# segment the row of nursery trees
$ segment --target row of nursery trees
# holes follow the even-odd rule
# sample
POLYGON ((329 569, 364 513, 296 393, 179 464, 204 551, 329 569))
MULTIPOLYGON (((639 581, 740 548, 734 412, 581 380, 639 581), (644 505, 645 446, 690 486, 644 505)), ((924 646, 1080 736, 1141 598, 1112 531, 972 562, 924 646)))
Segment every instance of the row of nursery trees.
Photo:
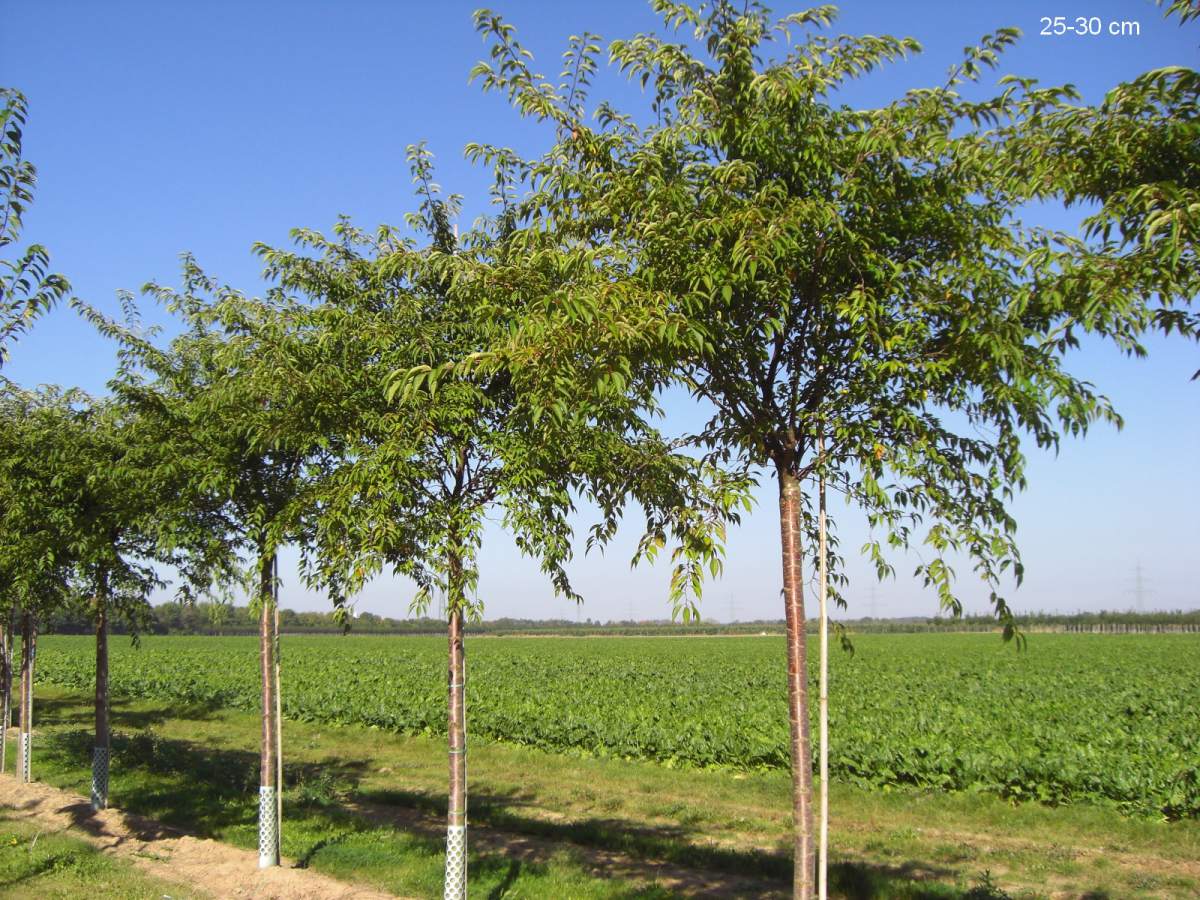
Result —
MULTIPOLYGON (((146 286, 175 318, 171 340, 142 325, 131 297, 119 322, 71 299, 120 349, 108 396, 4 384, 0 484, 6 685, 15 623, 22 627, 22 772, 29 777, 28 729, 36 619, 73 597, 86 596, 97 639, 94 805, 107 803, 107 622, 115 613, 137 624, 163 572, 176 572, 184 596, 243 586, 259 614, 262 687, 260 861, 279 862, 278 550, 299 546, 302 577, 341 609, 369 579, 388 571, 415 581, 417 609, 444 591, 447 611, 449 780, 446 897, 466 894, 465 623, 481 613, 476 562, 486 514, 496 514, 561 595, 578 600, 568 576, 576 502, 598 510, 587 548, 610 541, 627 506, 645 514, 635 562, 671 548, 673 613, 693 619, 704 577, 720 573, 725 526, 736 521, 757 478, 778 483, 793 781, 796 897, 825 893, 824 852, 817 862, 805 631, 807 566, 834 602, 845 582, 834 524, 823 515, 826 491, 837 491, 868 517, 876 538, 862 548, 885 577, 893 554, 921 548, 917 574, 950 613, 959 612, 952 559, 965 560, 986 586, 1007 638, 1017 633, 999 584, 1022 573, 1008 501, 1024 484, 1024 447, 1050 448, 1100 421, 1121 422, 1103 395, 1068 371, 1064 359, 1085 335, 1108 340, 1135 356, 1151 331, 1197 335, 1200 150, 1196 71, 1167 67, 1115 87, 1099 105, 1083 105, 1073 90, 1006 75, 990 91, 981 81, 1017 35, 1004 29, 968 49, 943 82, 872 109, 839 103, 843 84, 920 50, 910 38, 830 36, 835 11, 825 6, 777 19, 760 4, 654 2, 667 36, 644 34, 608 45, 609 62, 644 87, 650 109, 631 114, 587 97, 603 51, 591 33, 571 38, 560 80, 538 74, 510 25, 487 10, 474 16, 491 52, 472 74, 546 132, 548 150, 532 159, 491 144, 470 144, 467 156, 492 170, 494 213, 459 231, 460 197, 441 193, 422 145, 408 150, 418 203, 403 225, 364 231, 343 218, 329 235, 297 229, 293 249, 256 245, 271 288, 259 299, 217 282, 185 256, 182 287, 146 286), (686 389, 713 413, 698 433, 672 439, 655 427, 664 390, 686 389), (1033 203, 1080 205, 1086 214, 1077 233, 1023 224, 1019 215, 1033 203)), ((18 335, 36 312, 71 293, 35 249, 5 265, 4 341, 18 335)), ((6 93, 5 245, 14 241, 33 176, 20 154, 23 98, 6 93)), ((1179 1, 1169 9, 1185 22, 1197 11, 1179 1)))

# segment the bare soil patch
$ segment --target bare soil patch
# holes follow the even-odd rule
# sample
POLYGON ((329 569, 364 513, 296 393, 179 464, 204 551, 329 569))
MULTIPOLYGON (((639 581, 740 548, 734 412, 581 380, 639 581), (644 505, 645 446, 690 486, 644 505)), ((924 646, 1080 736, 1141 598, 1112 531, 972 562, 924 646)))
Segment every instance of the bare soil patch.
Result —
POLYGON ((287 860, 281 867, 259 870, 257 854, 208 839, 197 838, 154 821, 114 809, 94 812, 86 799, 42 783, 22 784, 8 774, 0 776, 0 803, 14 810, 15 817, 33 820, 49 830, 64 831, 88 841, 105 853, 128 860, 155 877, 185 885, 192 891, 202 891, 214 897, 244 900, 384 900, 392 895, 343 883, 313 871, 293 868, 287 860))

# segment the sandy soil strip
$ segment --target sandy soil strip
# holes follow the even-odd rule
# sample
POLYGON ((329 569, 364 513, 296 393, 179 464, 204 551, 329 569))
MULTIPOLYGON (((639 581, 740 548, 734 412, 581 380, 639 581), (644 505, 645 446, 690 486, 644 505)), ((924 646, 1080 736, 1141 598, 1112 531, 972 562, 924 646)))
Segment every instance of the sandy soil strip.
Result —
POLYGON ((86 799, 42 783, 20 784, 12 775, 0 775, 0 804, 13 809, 17 818, 32 820, 55 830, 67 831, 95 845, 104 852, 129 861, 153 876, 217 897, 262 900, 383 900, 393 895, 345 884, 310 870, 293 868, 287 860, 282 867, 258 870, 257 854, 212 840, 193 837, 156 822, 112 808, 95 814, 86 799))

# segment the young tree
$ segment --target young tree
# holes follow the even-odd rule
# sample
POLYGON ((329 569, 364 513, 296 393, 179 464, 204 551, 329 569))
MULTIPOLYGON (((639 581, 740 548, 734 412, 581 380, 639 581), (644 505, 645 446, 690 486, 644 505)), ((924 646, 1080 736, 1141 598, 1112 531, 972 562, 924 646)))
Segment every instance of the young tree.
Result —
POLYGON ((74 563, 76 588, 89 598, 88 610, 95 626, 96 648, 95 675, 95 733, 91 795, 93 810, 107 807, 111 750, 108 662, 109 622, 118 616, 130 624, 135 637, 149 619, 149 593, 164 584, 151 563, 171 564, 175 557, 161 549, 157 539, 162 526, 157 520, 169 512, 175 496, 171 486, 154 480, 163 467, 154 465, 155 444, 138 444, 144 430, 127 407, 109 400, 82 403, 59 430, 56 446, 46 454, 48 482, 62 494, 74 563))
MULTIPOLYGON (((6 772, 7 752, 7 734, 12 722, 12 706, 11 702, 13 665, 14 635, 16 624, 16 607, 6 610, 0 609, 0 613, 3 617, 0 621, 0 773, 6 772)), ((0 575, 0 583, 9 584, 9 579, 0 575)))
MULTIPOLYGON (((28 329, 33 321, 71 291, 69 283, 63 276, 49 272, 49 254, 41 244, 31 244, 11 258, 0 258, 0 369, 7 360, 11 343, 28 329)), ((32 201, 36 183, 36 168, 23 156, 23 136, 28 114, 27 100, 21 92, 13 88, 0 87, 0 254, 20 240, 24 214, 32 201)), ((33 621, 20 614, 11 598, 6 598, 10 604, 8 622, 0 625, 0 702, 3 717, 0 729, 0 772, 5 768, 8 730, 11 719, 11 696, 14 636, 19 618, 32 630, 33 621)), ((22 703, 32 702, 32 682, 27 696, 25 690, 25 664, 32 665, 32 634, 30 630, 29 654, 23 650, 22 703)), ((28 775, 28 752, 22 758, 21 773, 28 775)), ((28 733, 23 715, 22 736, 28 733)), ((22 737, 22 749, 27 750, 27 739, 22 737)))
POLYGON ((309 464, 318 450, 320 429, 312 426, 297 398, 311 397, 281 371, 260 335, 268 334, 279 317, 269 301, 252 300, 206 276, 191 257, 184 257, 182 291, 151 284, 144 289, 181 318, 185 330, 162 350, 135 329, 98 322, 122 342, 120 373, 110 386, 144 421, 160 456, 155 476, 178 485, 173 513, 158 540, 183 556, 191 587, 227 585, 244 554, 251 559, 242 581, 259 616, 262 720, 259 808, 260 867, 279 865, 282 792, 281 726, 278 676, 277 551, 295 537, 288 511, 309 475, 309 464))
MULTIPOLYGON (((27 330, 34 319, 64 297, 71 288, 63 276, 49 272, 49 254, 42 245, 32 244, 12 259, 0 258, 0 368, 7 359, 10 342, 27 330)), ((24 158, 22 149, 23 135, 28 113, 27 100, 21 92, 11 88, 0 88, 0 233, 0 252, 20 239, 24 214, 32 200, 36 181, 36 171, 32 163, 24 158)))
MULTIPOLYGON (((828 889, 829 767, 828 672, 829 653, 828 638, 828 563, 826 481, 824 474, 818 473, 818 544, 817 551, 819 619, 819 746, 820 806, 818 864, 818 892, 820 900, 826 900, 828 889)), ((816 452, 819 467, 825 464, 824 437, 818 432, 816 452)))
MULTIPOLYGON (((176 564, 178 559, 160 539, 169 521, 179 486, 154 480, 166 467, 159 464, 157 443, 127 407, 111 399, 96 400, 78 391, 25 393, 15 390, 7 409, 20 418, 21 427, 13 434, 7 489, 25 499, 25 520, 38 534, 51 568, 47 575, 63 594, 61 571, 67 573, 71 595, 84 597, 96 634, 95 711, 96 730, 93 757, 92 804, 96 810, 107 806, 110 752, 108 668, 108 624, 115 615, 129 624, 135 637, 148 620, 150 591, 163 584, 152 564, 176 564)), ((22 508, 18 502, 9 510, 15 514, 22 508)))
POLYGON ((12 694, 14 673, 16 666, 15 652, 17 647, 16 638, 19 629, 20 607, 13 594, 14 578, 9 557, 11 549, 0 549, 0 558, 5 559, 0 565, 0 588, 5 592, 0 602, 0 774, 7 770, 8 732, 13 723, 14 707, 12 694))
POLYGON ((6 381, 0 389, 0 535, 0 577, 4 594, 4 614, 21 632, 20 695, 20 727, 17 770, 20 781, 32 780, 32 720, 33 686, 38 618, 67 603, 73 592, 74 557, 70 539, 70 511, 56 487, 47 478, 47 458, 83 396, 49 387, 27 392, 6 381))
MULTIPOLYGON (((543 387, 574 383, 561 369, 585 358, 589 367, 638 366, 645 377, 683 384, 716 412, 700 438, 717 454, 772 472, 778 482, 792 754, 796 897, 812 896, 815 866, 802 560, 816 530, 804 484, 824 476, 865 512, 878 537, 863 548, 882 576, 891 572, 888 553, 923 546, 932 554, 915 571, 957 613, 952 556, 964 555, 987 588, 1007 638, 1015 634, 1011 613, 999 590, 1005 572, 1022 577, 1007 501, 1024 483, 1023 438, 1045 448, 1101 419, 1119 421, 1105 399, 1065 369, 1063 329, 1104 326, 1108 334, 1136 333, 1148 319, 1145 286, 1128 283, 1098 318, 1083 297, 1063 292, 1061 246, 1071 238, 1023 226, 1021 204, 1062 179, 1049 160, 1029 156, 1028 145, 1073 92, 1008 77, 995 95, 968 101, 964 87, 993 65, 1017 33, 1003 29, 969 50, 941 87, 915 90, 878 109, 854 109, 837 102, 839 86, 920 49, 909 39, 823 35, 835 12, 826 6, 776 20, 758 3, 689 5, 661 0, 654 4, 671 30, 690 29, 692 42, 642 35, 610 45, 613 62, 650 91, 650 126, 601 103, 592 128, 569 78, 556 87, 532 71, 511 27, 486 11, 476 15, 492 42, 491 61, 476 68, 486 88, 504 90, 522 114, 554 122, 558 139, 549 153, 525 165, 533 188, 533 230, 617 276, 575 296, 573 306, 524 323, 497 354, 522 379, 541 377, 543 387), (570 351, 547 354, 548 337, 561 342, 569 312, 570 351)), ((827 579, 841 583, 840 557, 826 547, 827 579)), ((598 46, 584 39, 575 57, 595 56, 598 46)))
POLYGON ((449 776, 445 897, 466 896, 467 778, 465 633, 467 620, 481 614, 476 559, 488 510, 500 510, 521 551, 539 560, 557 593, 579 601, 567 575, 575 495, 599 505, 602 520, 591 536, 601 544, 610 537, 627 495, 638 498, 648 515, 647 555, 672 536, 680 542, 675 585, 683 592, 698 565, 719 566, 718 534, 738 496, 736 488, 709 484, 700 465, 673 451, 628 405, 584 403, 543 417, 530 409, 503 370, 439 381, 435 375, 445 363, 486 351, 532 296, 540 301, 554 277, 506 243, 511 229, 505 214, 460 237, 453 225, 459 198, 443 198, 433 182, 430 155, 420 146, 408 152, 421 203, 409 224, 427 243, 418 243, 385 226, 369 236, 342 220, 332 240, 308 231, 296 232, 300 253, 260 247, 270 273, 284 288, 307 298, 295 306, 290 346, 329 405, 340 409, 338 463, 305 499, 313 536, 308 557, 310 576, 344 599, 385 567, 414 580, 420 588, 414 606, 424 608, 433 590, 445 594, 447 619, 449 776))
POLYGON ((22 612, 20 687, 20 726, 18 752, 18 779, 23 783, 32 783, 32 751, 33 686, 36 652, 37 624, 32 611, 29 607, 23 607, 22 612))

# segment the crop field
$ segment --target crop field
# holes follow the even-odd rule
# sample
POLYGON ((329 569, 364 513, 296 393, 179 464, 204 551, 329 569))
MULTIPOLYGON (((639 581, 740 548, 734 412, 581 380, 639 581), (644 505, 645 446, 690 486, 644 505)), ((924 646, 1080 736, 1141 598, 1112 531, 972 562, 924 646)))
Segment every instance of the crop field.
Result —
MULTIPOLYGON (((990 635, 859 635, 854 656, 836 652, 831 663, 831 771, 835 780, 873 788, 913 787, 984 792, 1053 804, 1085 802, 1112 805, 1129 814, 1171 818, 1200 817, 1200 636, 1032 635, 1024 653, 990 635)), ((789 758, 782 638, 477 639, 468 642, 469 731, 473 740, 503 741, 558 752, 653 760, 674 767, 787 768, 789 758)), ((445 641, 439 638, 349 637, 285 637, 282 648, 284 716, 295 720, 372 726, 412 735, 445 732, 445 641)), ((255 638, 151 637, 136 647, 114 640, 110 680, 114 695, 254 710, 258 708, 258 656, 255 638)), ((51 637, 39 640, 38 681, 79 689, 91 687, 95 643, 89 637, 51 637)))

